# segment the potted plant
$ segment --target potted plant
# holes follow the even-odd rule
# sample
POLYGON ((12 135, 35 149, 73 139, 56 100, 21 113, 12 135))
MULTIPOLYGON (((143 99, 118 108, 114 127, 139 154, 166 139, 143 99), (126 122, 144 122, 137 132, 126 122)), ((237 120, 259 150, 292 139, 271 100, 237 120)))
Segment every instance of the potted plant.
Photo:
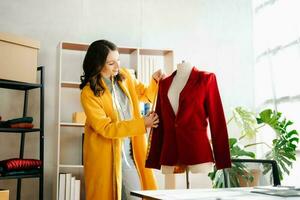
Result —
MULTIPOLYGON (((296 148, 299 141, 298 132, 295 130, 288 130, 289 126, 293 124, 293 122, 282 117, 282 113, 269 109, 262 110, 258 115, 242 107, 236 107, 233 111, 233 115, 226 124, 228 125, 233 122, 239 127, 240 135, 238 138, 229 138, 231 158, 253 158, 257 157, 255 153, 248 148, 257 145, 265 145, 270 149, 266 153, 264 159, 276 160, 278 164, 279 175, 281 180, 283 179, 283 175, 289 173, 293 163, 296 159, 296 148), (245 143, 247 138, 253 138, 258 134, 264 134, 260 131, 263 126, 268 126, 274 130, 276 136, 272 141, 271 145, 264 142, 259 142, 245 143)), ((227 169, 230 185, 232 187, 238 187, 241 185, 241 181, 240 177, 248 182, 253 182, 254 178, 253 173, 247 166, 241 163, 234 163, 230 169, 227 169)), ((224 182, 223 173, 221 170, 217 171, 216 168, 213 172, 209 173, 209 176, 213 182, 213 187, 224 187, 224 182)), ((271 165, 264 165, 263 174, 267 174, 271 169, 271 165)))

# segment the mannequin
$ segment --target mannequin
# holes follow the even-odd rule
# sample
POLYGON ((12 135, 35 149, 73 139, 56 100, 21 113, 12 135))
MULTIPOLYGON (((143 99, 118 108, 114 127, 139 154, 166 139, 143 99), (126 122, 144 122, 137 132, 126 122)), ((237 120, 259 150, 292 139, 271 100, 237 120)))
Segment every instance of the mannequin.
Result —
MULTIPOLYGON (((185 61, 177 65, 177 71, 174 71, 171 75, 160 81, 155 111, 158 115, 160 120, 159 126, 153 129, 149 137, 150 144, 148 150, 146 165, 147 168, 161 169, 162 173, 166 175, 165 180, 165 189, 173 189, 176 187, 174 173, 181 173, 185 170, 195 173, 207 173, 211 171, 213 164, 218 169, 231 168, 231 163, 227 128, 221 99, 218 88, 216 77, 214 73, 199 70, 188 62, 185 61), (207 134, 208 128, 208 124, 211 138, 207 134)), ((187 178, 187 187, 188 185, 188 175, 187 178)))
MULTIPOLYGON (((177 71, 172 83, 168 92, 168 98, 170 102, 175 114, 177 114, 179 104, 179 100, 180 92, 182 91, 188 80, 193 67, 190 62, 186 61, 183 60, 181 63, 177 64, 177 71)), ((165 174, 165 189, 174 189, 176 188, 174 171, 175 166, 172 166, 162 165, 161 168, 163 174, 165 174)), ((206 173, 206 174, 212 171, 213 164, 212 162, 208 162, 206 163, 191 165, 187 166, 187 170, 192 172, 193 173, 206 173)))

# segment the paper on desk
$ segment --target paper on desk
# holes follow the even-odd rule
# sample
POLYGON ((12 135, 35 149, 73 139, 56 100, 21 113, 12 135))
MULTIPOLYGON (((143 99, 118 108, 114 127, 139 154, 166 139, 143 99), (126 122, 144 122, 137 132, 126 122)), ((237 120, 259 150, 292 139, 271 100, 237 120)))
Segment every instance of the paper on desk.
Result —
POLYGON ((289 189, 296 190, 300 190, 300 187, 292 186, 285 186, 282 185, 278 186, 255 186, 254 189, 259 189, 274 190, 291 190, 289 189))
POLYGON ((201 192, 198 190, 192 191, 194 190, 189 190, 189 192, 175 191, 171 193, 167 194, 161 193, 162 194, 156 193, 155 196, 156 198, 164 200, 239 200, 243 199, 252 200, 274 200, 274 197, 268 196, 263 196, 251 193, 246 193, 248 192, 233 190, 230 189, 226 190, 216 190, 201 192))

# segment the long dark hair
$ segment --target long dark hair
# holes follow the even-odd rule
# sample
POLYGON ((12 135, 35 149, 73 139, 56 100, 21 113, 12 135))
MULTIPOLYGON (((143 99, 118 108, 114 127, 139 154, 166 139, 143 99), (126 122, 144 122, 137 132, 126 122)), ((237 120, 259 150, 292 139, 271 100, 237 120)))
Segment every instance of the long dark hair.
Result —
MULTIPOLYGON (((105 40, 97 40, 92 43, 89 47, 85 56, 83 63, 83 69, 84 73, 80 78, 81 80, 80 89, 83 89, 85 85, 90 82, 90 87, 96 96, 100 96, 100 94, 103 94, 104 90, 105 90, 103 85, 101 85, 101 75, 100 73, 103 68, 105 65, 107 57, 110 51, 114 51, 117 50, 117 46, 113 43, 109 41, 105 40)), ((115 78, 119 81, 120 79, 121 81, 125 78, 119 73, 118 73, 115 78)))

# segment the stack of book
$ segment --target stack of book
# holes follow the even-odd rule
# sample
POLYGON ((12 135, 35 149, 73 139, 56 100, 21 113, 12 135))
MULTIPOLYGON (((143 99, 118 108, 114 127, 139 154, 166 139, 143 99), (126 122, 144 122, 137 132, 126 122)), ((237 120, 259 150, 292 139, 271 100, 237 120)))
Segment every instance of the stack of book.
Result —
POLYGON ((264 194, 269 195, 285 197, 300 197, 300 188, 295 186, 284 186, 278 185, 280 186, 260 186, 254 187, 252 191, 250 192, 264 194))
POLYGON ((80 180, 76 180, 74 176, 73 177, 71 173, 60 173, 59 178, 59 199, 57 200, 80 200, 80 180))

